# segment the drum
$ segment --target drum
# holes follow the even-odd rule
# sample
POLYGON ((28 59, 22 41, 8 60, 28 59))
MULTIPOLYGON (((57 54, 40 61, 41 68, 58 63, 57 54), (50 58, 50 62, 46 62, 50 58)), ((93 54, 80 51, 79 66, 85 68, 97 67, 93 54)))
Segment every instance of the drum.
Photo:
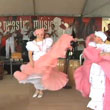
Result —
POLYGON ((59 71, 64 72, 65 72, 66 64, 66 59, 64 58, 59 58, 58 61, 57 66, 59 71))
POLYGON ((67 71, 69 79, 69 85, 73 86, 75 83, 73 76, 74 72, 80 65, 80 61, 78 60, 69 60, 68 70, 67 71))
POLYGON ((75 84, 74 81, 73 76, 74 72, 80 65, 80 61, 78 60, 69 60, 69 62, 67 62, 65 58, 60 58, 59 57, 57 66, 59 70, 60 71, 66 73, 68 75, 69 81, 67 85, 69 86, 73 86, 75 84))

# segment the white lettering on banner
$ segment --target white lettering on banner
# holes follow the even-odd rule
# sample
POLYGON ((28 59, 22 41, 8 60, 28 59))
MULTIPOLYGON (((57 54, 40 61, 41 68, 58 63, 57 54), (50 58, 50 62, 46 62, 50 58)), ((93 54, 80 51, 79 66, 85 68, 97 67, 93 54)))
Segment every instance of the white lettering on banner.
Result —
MULTIPOLYGON (((21 30, 19 29, 23 28, 24 25, 26 21, 30 21, 29 20, 25 20, 19 19, 21 20, 13 21, 3 21, 3 30, 7 30, 8 26, 8 24, 12 24, 13 26, 13 30, 21 30)), ((48 30, 53 21, 45 20, 35 20, 31 21, 33 22, 33 27, 34 29, 39 28, 45 28, 43 29, 48 30)), ((0 22, 1 26, 2 24, 2 22, 0 22)))
POLYGON ((33 20, 33 25, 34 29, 39 28, 44 28, 45 30, 49 30, 48 29, 52 23, 52 21, 44 20, 33 20))
POLYGON ((26 21, 20 21, 22 20, 18 21, 3 21, 3 30, 7 30, 8 26, 8 24, 12 24, 13 26, 13 30, 18 30, 22 28, 23 27, 23 23, 26 21))
POLYGON ((8 26, 8 24, 12 24, 13 26, 13 30, 20 30, 22 27, 23 29, 23 27, 25 23, 26 22, 30 20, 23 20, 21 17, 20 20, 14 21, 15 20, 9 21, 3 21, 3 30, 7 30, 8 26))
POLYGON ((19 30, 21 28, 19 26, 20 22, 18 21, 16 21, 16 30, 19 30))
POLYGON ((33 26, 34 30, 36 28, 38 28, 38 20, 34 20, 33 22, 33 26))

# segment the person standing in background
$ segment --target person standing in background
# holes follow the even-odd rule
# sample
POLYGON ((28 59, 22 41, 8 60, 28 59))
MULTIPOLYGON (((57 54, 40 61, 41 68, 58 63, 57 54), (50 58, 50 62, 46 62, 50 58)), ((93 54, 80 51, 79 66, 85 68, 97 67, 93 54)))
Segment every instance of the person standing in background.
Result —
MULTIPOLYGON (((30 29, 30 23, 27 21, 26 21, 23 28, 21 29, 21 33, 23 37, 22 39, 23 41, 24 46, 23 44, 24 47, 25 47, 27 42, 30 40, 29 36, 28 36, 30 29)), ((23 49, 24 49, 25 48, 23 48, 23 49)))
POLYGON ((53 23, 55 26, 56 32, 58 36, 56 40, 57 40, 64 34, 65 30, 65 28, 64 23, 60 17, 56 17, 53 19, 53 23))
POLYGON ((26 48, 26 44, 30 39, 29 35, 30 29, 30 22, 28 21, 26 21, 23 28, 21 29, 22 39, 22 54, 24 61, 27 61, 28 57, 28 53, 26 48))
POLYGON ((13 29, 12 30, 13 25, 11 24, 9 24, 8 27, 9 28, 5 31, 4 36, 6 36, 6 49, 5 47, 6 51, 6 58, 9 58, 10 57, 9 53, 10 55, 10 48, 11 50, 11 54, 15 52, 15 46, 14 37, 18 36, 17 35, 13 29))
POLYGON ((108 30, 106 31, 105 32, 107 36, 107 40, 110 41, 110 24, 108 24, 108 30))
POLYGON ((1 45, 1 40, 3 35, 3 31, 1 27, 0 28, 0 43, 1 45))
POLYGON ((58 37, 57 32, 56 28, 55 30, 55 25, 53 24, 52 23, 48 31, 48 32, 52 38, 54 43, 56 42, 58 37))
POLYGON ((1 27, 0 28, 0 56, 1 54, 2 43, 3 31, 1 27))

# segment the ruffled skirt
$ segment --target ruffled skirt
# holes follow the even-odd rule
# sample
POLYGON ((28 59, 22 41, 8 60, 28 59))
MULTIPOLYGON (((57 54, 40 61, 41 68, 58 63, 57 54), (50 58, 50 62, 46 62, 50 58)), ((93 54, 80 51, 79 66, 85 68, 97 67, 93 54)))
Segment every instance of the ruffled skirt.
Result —
POLYGON ((19 83, 23 83, 24 84, 29 83, 33 84, 35 88, 41 90, 45 90, 46 88, 45 89, 42 83, 42 76, 40 75, 33 75, 29 76, 26 80, 19 81, 19 83))

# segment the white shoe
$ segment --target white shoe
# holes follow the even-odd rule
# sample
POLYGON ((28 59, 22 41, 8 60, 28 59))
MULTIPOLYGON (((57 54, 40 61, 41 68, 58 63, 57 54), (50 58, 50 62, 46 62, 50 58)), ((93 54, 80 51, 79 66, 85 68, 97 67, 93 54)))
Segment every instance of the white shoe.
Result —
POLYGON ((38 96, 39 92, 35 92, 33 96, 32 97, 34 98, 38 96))
POLYGON ((36 97, 41 98, 43 97, 43 92, 42 94, 38 94, 38 96, 36 97))
POLYGON ((38 94, 34 94, 32 97, 34 98, 37 97, 38 94))

